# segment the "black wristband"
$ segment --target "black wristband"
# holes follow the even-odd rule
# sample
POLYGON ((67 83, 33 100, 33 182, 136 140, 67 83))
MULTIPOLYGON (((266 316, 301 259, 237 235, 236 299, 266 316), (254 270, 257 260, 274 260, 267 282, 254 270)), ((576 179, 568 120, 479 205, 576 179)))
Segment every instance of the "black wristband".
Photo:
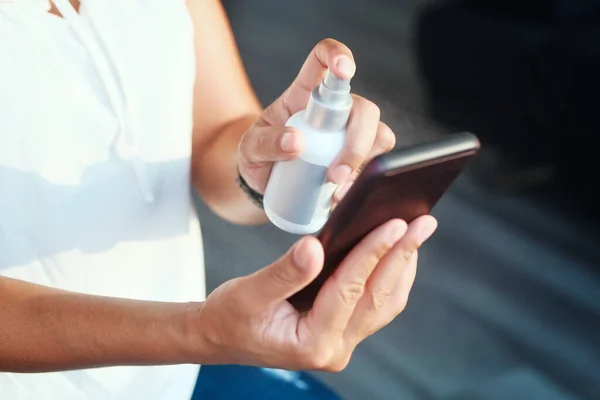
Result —
POLYGON ((238 169, 238 173, 237 182, 239 187, 249 198, 255 205, 264 210, 263 199, 263 195, 252 189, 244 179, 238 169))

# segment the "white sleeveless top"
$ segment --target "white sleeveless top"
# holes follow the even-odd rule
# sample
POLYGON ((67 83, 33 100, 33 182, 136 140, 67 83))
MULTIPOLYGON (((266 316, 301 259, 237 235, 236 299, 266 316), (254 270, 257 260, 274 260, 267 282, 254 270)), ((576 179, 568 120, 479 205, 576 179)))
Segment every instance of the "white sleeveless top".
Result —
MULTIPOLYGON (((166 301, 202 301, 205 295, 203 256, 200 229, 191 201, 189 172, 191 152, 193 85, 195 72, 192 24, 184 0, 83 0, 78 15, 66 0, 54 1, 65 19, 48 13, 48 0, 0 0, 0 275, 72 291, 116 297, 166 301)), ((55 373, 31 374, 0 373, 0 398, 9 400, 32 399, 124 399, 190 399, 198 370, 197 365, 147 367, 116 367, 55 373)))

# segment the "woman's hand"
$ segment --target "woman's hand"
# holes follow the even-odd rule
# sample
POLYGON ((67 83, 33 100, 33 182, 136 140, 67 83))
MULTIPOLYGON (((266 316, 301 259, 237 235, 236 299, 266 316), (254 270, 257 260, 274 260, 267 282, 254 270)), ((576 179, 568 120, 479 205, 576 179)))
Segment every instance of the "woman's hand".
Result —
MULTIPOLYGON (((242 138, 238 150, 238 167, 243 177, 254 190, 264 193, 273 162, 293 160, 303 152, 304 144, 302 133, 296 129, 285 126, 286 121, 295 113, 306 107, 312 89, 320 84, 328 67, 339 77, 350 78, 354 75, 356 67, 351 51, 343 44, 332 39, 326 39, 317 44, 308 57, 297 77, 288 89, 272 104, 267 108, 242 138)), ((393 148, 395 144, 395 136, 388 126, 380 121, 380 110, 374 103, 359 96, 353 95, 354 101, 348 127, 345 147, 331 166, 328 172, 328 177, 331 182, 340 185, 353 181, 360 166, 372 158, 393 148)), ((347 190, 347 185, 339 187, 337 201, 347 190)))
POLYGON ((416 273, 418 248, 436 229, 437 223, 433 217, 425 216, 412 222, 408 227, 404 221, 392 220, 375 230, 357 245, 323 286, 316 299, 313 308, 305 315, 300 315, 286 299, 308 285, 319 273, 323 267, 324 255, 320 242, 315 237, 306 237, 297 242, 289 252, 272 264, 250 275, 229 281, 216 289, 198 309, 192 309, 192 330, 197 331, 198 354, 191 359, 206 363, 234 363, 292 369, 339 371, 346 367, 356 346, 364 339, 392 321, 405 307, 416 273))

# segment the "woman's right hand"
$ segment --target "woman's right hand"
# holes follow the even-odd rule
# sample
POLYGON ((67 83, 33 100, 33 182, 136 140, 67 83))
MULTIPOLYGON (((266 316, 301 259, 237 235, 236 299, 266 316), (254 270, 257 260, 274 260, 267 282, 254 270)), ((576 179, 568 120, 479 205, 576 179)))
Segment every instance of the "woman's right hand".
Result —
POLYGON ((193 309, 192 325, 198 345, 196 354, 191 355, 193 360, 205 364, 242 364, 295 370, 299 369, 341 371, 346 367, 356 346, 364 339, 392 321, 404 309, 415 277, 417 262, 417 250, 435 231, 438 222, 431 216, 422 216, 408 225, 402 220, 392 220, 375 230, 355 247, 321 289, 310 312, 304 315, 299 314, 286 299, 308 285, 319 273, 323 267, 324 255, 320 242, 314 237, 303 237, 283 256, 272 264, 250 275, 228 281, 213 291, 204 303, 193 309))

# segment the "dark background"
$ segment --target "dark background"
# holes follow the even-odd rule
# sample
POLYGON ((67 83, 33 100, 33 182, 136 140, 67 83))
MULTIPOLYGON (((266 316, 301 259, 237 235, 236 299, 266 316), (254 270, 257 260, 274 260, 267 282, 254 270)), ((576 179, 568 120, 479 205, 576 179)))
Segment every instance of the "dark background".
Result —
MULTIPOLYGON (((224 0, 251 80, 264 105, 275 99, 291 82, 311 48, 322 38, 333 37, 346 43, 354 53, 358 67, 352 90, 377 102, 382 110, 382 119, 396 131, 399 147, 464 129, 479 134, 485 149, 433 211, 440 223, 438 233, 422 248, 417 279, 406 311, 389 326, 360 345, 348 369, 339 374, 316 374, 348 400, 410 399, 495 400, 541 399, 545 400, 598 399, 600 395, 600 237, 596 219, 598 130, 596 124, 599 64, 598 2, 590 0, 452 1, 380 0, 224 0)), ((209 291, 227 279, 258 269, 279 257, 296 238, 269 226, 250 228, 227 225, 198 202, 207 253, 207 275, 209 291)))

